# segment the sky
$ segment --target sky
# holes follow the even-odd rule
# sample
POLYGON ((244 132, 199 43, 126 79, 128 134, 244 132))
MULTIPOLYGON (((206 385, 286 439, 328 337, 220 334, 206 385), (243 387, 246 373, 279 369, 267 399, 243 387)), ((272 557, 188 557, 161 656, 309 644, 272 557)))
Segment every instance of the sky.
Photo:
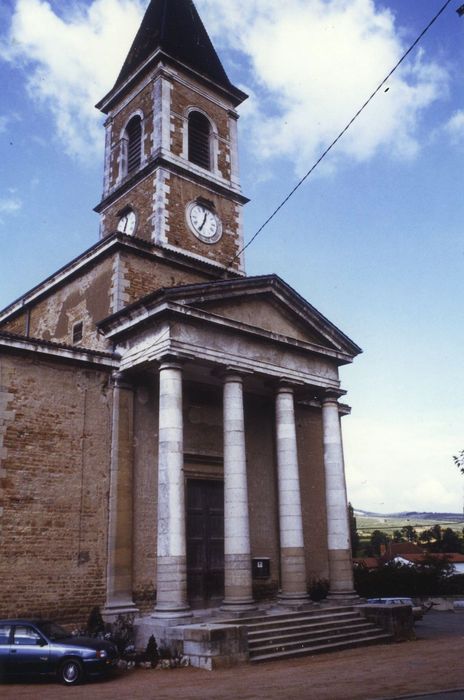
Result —
MULTIPOLYGON (((348 496, 355 508, 379 512, 463 510, 464 482, 451 457, 464 447, 464 326, 462 322, 464 245, 464 20, 456 12, 462 0, 452 0, 418 45, 323 162, 246 251, 247 274, 277 273, 362 348, 364 352, 340 373, 353 414, 343 419, 348 496)), ((0 15, 0 309, 98 241, 98 217, 93 211, 102 193, 104 129, 95 104, 112 87, 149 1, 145 0, 1 0, 0 15)), ((440 9, 446 0, 260 0, 196 0, 196 5, 232 82, 251 95, 240 110, 239 134, 243 193, 251 199, 244 214, 247 241, 344 127, 440 9)))

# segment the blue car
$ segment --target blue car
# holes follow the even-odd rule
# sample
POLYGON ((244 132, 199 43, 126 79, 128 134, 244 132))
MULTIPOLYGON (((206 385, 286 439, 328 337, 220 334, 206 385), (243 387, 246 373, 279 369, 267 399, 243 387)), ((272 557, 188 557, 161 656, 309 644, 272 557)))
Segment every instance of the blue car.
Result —
POLYGON ((65 685, 72 686, 91 676, 100 675, 116 667, 119 658, 116 646, 111 642, 94 638, 74 637, 54 622, 45 620, 0 620, 0 679, 9 678, 24 678, 32 676, 54 676, 65 685))

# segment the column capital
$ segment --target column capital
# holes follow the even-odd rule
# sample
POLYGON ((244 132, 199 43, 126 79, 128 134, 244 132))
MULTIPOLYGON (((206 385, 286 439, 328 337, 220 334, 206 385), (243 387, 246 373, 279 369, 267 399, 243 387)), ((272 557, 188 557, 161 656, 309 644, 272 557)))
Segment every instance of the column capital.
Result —
POLYGON ((244 378, 253 374, 252 370, 247 370, 234 365, 226 365, 216 372, 214 372, 215 376, 216 376, 223 380, 223 383, 234 381, 239 381, 243 383, 244 378))
POLYGON ((167 369, 171 368, 174 369, 182 369, 185 363, 185 359, 180 356, 173 353, 170 353, 163 356, 159 359, 158 370, 167 369))
POLYGON ((338 403, 338 400, 348 393, 344 390, 333 388, 325 388, 321 394, 321 400, 322 404, 331 403, 338 403))
POLYGON ((133 391, 134 389, 133 384, 130 378, 124 372, 114 371, 111 375, 111 382, 114 388, 124 389, 133 391))
POLYGON ((283 377, 278 380, 276 387, 276 394, 287 393, 294 393, 295 389, 301 388, 304 384, 304 382, 283 377))

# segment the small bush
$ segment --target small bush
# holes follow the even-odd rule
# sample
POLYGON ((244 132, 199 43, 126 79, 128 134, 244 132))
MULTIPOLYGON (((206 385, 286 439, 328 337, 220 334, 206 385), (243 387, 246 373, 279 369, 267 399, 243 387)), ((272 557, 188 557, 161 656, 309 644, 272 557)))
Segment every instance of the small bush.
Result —
POLYGON ((145 652, 145 661, 150 663, 152 668, 154 668, 157 666, 160 656, 158 649, 157 643, 154 635, 151 635, 148 641, 147 646, 145 652))
POLYGON ((103 638, 105 631, 105 625, 102 617, 100 612, 100 608, 97 606, 92 609, 88 618, 86 628, 86 634, 91 637, 103 638))
POLYGON ((311 581, 308 592, 311 600, 316 602, 324 599, 327 597, 329 590, 329 581, 325 579, 319 579, 311 581))

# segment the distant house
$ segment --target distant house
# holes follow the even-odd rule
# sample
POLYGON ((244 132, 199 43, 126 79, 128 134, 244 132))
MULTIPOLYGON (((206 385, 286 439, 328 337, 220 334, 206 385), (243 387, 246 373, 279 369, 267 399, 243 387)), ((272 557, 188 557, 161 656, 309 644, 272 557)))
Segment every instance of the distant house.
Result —
POLYGON ((459 553, 433 553, 420 551, 422 552, 411 552, 396 556, 384 563, 391 563, 407 565, 412 567, 423 564, 430 560, 441 561, 445 561, 452 565, 453 569, 451 573, 456 574, 464 574, 464 555, 459 553))
POLYGON ((425 563, 432 560, 439 561, 445 561, 452 565, 452 574, 464 574, 464 554, 456 553, 433 553, 410 542, 403 542, 397 543, 391 542, 386 545, 381 546, 381 557, 366 557, 353 559, 354 566, 360 568, 365 568, 369 570, 376 570, 382 566, 390 563, 414 567, 425 563))

